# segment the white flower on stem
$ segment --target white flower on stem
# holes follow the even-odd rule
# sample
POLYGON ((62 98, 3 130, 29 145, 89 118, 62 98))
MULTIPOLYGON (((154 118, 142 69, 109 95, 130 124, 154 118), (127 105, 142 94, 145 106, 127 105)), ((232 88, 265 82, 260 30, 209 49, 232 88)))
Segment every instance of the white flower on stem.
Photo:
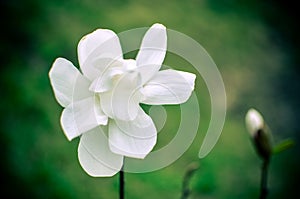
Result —
POLYGON ((56 59, 49 73, 51 83, 56 99, 64 109, 61 116, 61 125, 66 136, 70 140, 80 135, 80 141, 78 149, 78 155, 81 166, 90 176, 111 176, 117 173, 122 168, 124 156, 143 159, 150 153, 156 143, 157 131, 151 118, 140 108, 140 103, 152 105, 173 104, 181 104, 188 100, 194 88, 195 74, 170 69, 166 70, 160 70, 166 53, 167 45, 167 39, 166 28, 160 24, 154 24, 145 34, 135 61, 131 59, 123 59, 123 55, 118 37, 113 31, 105 29, 99 29, 83 37, 78 44, 78 56, 81 72, 69 61, 63 58, 56 59))
POLYGON ((255 149, 260 157, 261 157, 268 162, 272 153, 271 136, 269 130, 265 124, 264 120, 262 116, 258 111, 254 109, 251 109, 247 112, 245 120, 248 131, 251 136, 255 149))

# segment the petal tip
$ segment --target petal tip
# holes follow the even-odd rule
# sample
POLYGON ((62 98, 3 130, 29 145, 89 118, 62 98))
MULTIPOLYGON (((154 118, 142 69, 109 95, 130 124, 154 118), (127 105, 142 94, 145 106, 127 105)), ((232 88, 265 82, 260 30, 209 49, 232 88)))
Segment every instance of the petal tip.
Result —
POLYGON ((118 170, 110 170, 109 172, 105 171, 107 172, 96 171, 95 169, 91 168, 89 168, 91 167, 85 164, 87 164, 81 154, 80 150, 78 150, 78 156, 77 154, 79 162, 82 168, 89 176, 94 177, 111 177, 118 173, 120 171, 118 170))
POLYGON ((154 28, 161 29, 165 30, 166 28, 163 24, 159 23, 154 23, 156 24, 153 24, 151 28, 154 28))
POLYGON ((56 67, 57 67, 58 63, 66 59, 59 57, 55 59, 49 71, 49 74, 50 80, 52 76, 56 67))
POLYGON ((62 112, 60 119, 60 123, 63 131, 68 140, 68 141, 72 141, 74 138, 78 136, 78 133, 76 131, 76 127, 74 123, 72 118, 67 117, 68 113, 69 115, 70 109, 69 111, 66 107, 62 112))

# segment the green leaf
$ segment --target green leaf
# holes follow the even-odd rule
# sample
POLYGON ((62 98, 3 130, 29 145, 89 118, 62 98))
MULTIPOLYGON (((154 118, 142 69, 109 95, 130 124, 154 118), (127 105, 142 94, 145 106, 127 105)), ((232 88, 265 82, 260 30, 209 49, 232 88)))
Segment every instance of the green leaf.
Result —
POLYGON ((294 146, 295 144, 294 140, 292 139, 288 139, 281 141, 281 142, 274 146, 273 150, 273 154, 277 154, 286 150, 294 146))

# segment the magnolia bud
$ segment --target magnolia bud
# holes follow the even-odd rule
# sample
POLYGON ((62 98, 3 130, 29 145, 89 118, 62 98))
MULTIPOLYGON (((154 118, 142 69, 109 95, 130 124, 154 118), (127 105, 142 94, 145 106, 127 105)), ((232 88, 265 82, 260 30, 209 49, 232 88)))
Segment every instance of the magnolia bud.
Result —
POLYGON ((271 136, 264 122, 263 118, 259 112, 254 109, 250 109, 247 113, 245 118, 246 126, 250 134, 257 153, 258 153, 259 156, 265 160, 269 160, 272 153, 271 138, 271 136))

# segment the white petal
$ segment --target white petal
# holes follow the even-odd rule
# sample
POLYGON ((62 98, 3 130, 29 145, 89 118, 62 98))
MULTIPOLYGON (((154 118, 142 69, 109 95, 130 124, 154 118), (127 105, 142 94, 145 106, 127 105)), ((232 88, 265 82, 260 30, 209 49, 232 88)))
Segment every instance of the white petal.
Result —
POLYGON ((49 76, 52 87, 57 100, 61 106, 65 107, 74 101, 80 100, 93 95, 88 89, 90 81, 82 75, 80 73, 74 65, 69 61, 63 58, 57 58, 53 64, 51 70, 50 68, 49 76))
POLYGON ((180 104, 185 102, 190 97, 191 93, 194 89, 195 80, 196 76, 191 73, 173 70, 169 69, 170 70, 166 70, 160 71, 144 86, 143 90, 144 98, 141 102, 142 103, 154 105, 171 104, 180 104))
POLYGON ((142 43, 136 59, 137 63, 138 69, 141 73, 142 77, 142 82, 143 84, 153 77, 159 70, 162 64, 165 57, 167 45, 167 38, 166 29, 163 25, 159 24, 154 24, 146 33, 142 41, 142 43))
POLYGON ((261 115, 258 111, 254 109, 250 109, 247 113, 246 116, 245 121, 246 119, 246 126, 251 136, 255 136, 258 130, 263 129, 264 125, 264 121, 262 116, 261 115))
POLYGON ((80 41, 78 45, 78 56, 80 67, 84 75, 88 77, 90 80, 94 80, 94 79, 102 74, 102 72, 106 70, 114 61, 122 58, 122 51, 118 37, 113 31, 105 29, 98 29, 93 32, 83 37, 80 41))
POLYGON ((101 108, 106 115, 111 118, 113 118, 113 114, 112 101, 112 95, 113 91, 112 90, 99 94, 100 96, 100 102, 101 108))
POLYGON ((102 93, 100 95, 100 99, 102 110, 110 117, 116 119, 122 120, 126 120, 126 121, 135 119, 138 113, 139 108, 139 104, 142 96, 140 92, 140 77, 138 73, 134 72, 129 72, 123 74, 115 84, 114 89, 108 92, 102 93))
POLYGON ((109 120, 109 145, 111 150, 115 153, 126 156, 136 158, 145 158, 146 155, 151 152, 156 143, 157 137, 157 132, 154 124, 151 118, 140 108, 138 115, 135 120, 131 121, 109 120))
POLYGON ((108 177, 114 175, 121 170, 123 163, 123 156, 113 153, 109 148, 108 144, 108 140, 105 134, 101 128, 94 128, 94 129, 86 133, 81 136, 80 141, 78 148, 78 155, 79 161, 83 169, 90 175, 94 177, 108 177))
POLYGON ((61 124, 65 134, 68 139, 71 140, 76 137, 87 131, 92 129, 99 125, 106 125, 108 121, 108 117, 101 111, 100 104, 99 100, 95 97, 91 97, 80 101, 75 102, 66 107, 63 111, 61 117, 61 124))

